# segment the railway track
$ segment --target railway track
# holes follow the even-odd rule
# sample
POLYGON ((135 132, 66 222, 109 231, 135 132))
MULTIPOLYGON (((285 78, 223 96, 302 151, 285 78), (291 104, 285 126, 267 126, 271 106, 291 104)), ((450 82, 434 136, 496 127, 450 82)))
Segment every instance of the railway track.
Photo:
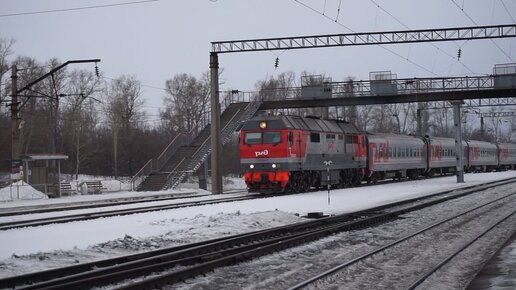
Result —
POLYGON ((203 197, 212 195, 210 194, 197 194, 194 192, 164 195, 139 196, 119 198, 110 198, 97 200, 62 203, 48 204, 33 206, 20 206, 0 209, 0 217, 17 216, 31 214, 64 211, 83 209, 99 208, 104 207, 124 205, 139 203, 174 200, 196 197, 203 197))
POLYGON ((229 265, 315 240, 336 233, 370 226, 396 219, 401 215, 500 185, 516 182, 515 178, 502 181, 433 195, 429 197, 400 202, 355 213, 336 216, 265 230, 155 251, 57 269, 8 278, 0 280, 0 285, 22 289, 72 289, 89 288, 100 285, 123 289, 150 289, 178 282, 193 276, 211 271, 217 267, 229 265), (126 279, 130 279, 130 285, 122 285, 116 284, 126 279), (153 274, 152 278, 140 278, 151 273, 153 274), (26 281, 31 281, 32 285, 25 285, 26 281))
MULTIPOLYGON (((482 219, 482 215, 486 215, 486 211, 499 210, 509 201, 515 202, 516 198, 516 191, 501 197, 471 208, 422 228, 394 241, 363 254, 287 289, 291 290, 309 288, 322 288, 348 285, 351 289, 357 284, 346 284, 344 276, 353 277, 364 275, 374 283, 388 288, 392 287, 404 289, 414 289, 423 283, 436 272, 443 268, 455 257, 463 252, 474 243, 501 224, 516 216, 516 209, 512 208, 490 218, 484 218, 474 224, 483 224, 482 228, 467 237, 458 237, 457 241, 449 239, 444 240, 447 244, 443 244, 443 239, 432 240, 433 238, 423 237, 431 232, 440 231, 444 233, 463 224, 472 223, 471 220, 464 221, 465 216, 475 216, 482 219), (393 286, 381 280, 382 273, 374 274, 387 263, 389 268, 383 272, 391 271, 393 266, 385 261, 397 261, 409 258, 414 266, 415 275, 407 280, 406 276, 411 274, 405 272, 404 286, 393 286), (424 262, 418 261, 413 257, 406 258, 407 254, 412 255, 416 252, 424 252, 426 248, 437 248, 445 248, 444 254, 436 252, 431 254, 438 256, 434 259, 428 258, 424 262), (374 276, 380 277, 376 281, 374 276), (444 230, 439 228, 445 226, 444 230)), ((423 289, 435 287, 437 280, 424 285, 423 289)), ((367 287, 364 283, 359 285, 367 287)))
MULTIPOLYGON (((260 195, 251 195, 247 194, 242 196, 234 196, 228 197, 222 195, 214 199, 195 201, 190 201, 172 204, 144 206, 136 208, 108 210, 99 212, 92 212, 51 217, 3 222, 0 223, 0 230, 5 230, 26 227, 40 226, 45 225, 59 223, 63 223, 95 219, 100 218, 116 216, 142 213, 154 211, 175 209, 184 207, 199 206, 227 202, 240 201, 264 197, 260 195)), ((110 205, 111 206, 117 206, 120 204, 110 205)))

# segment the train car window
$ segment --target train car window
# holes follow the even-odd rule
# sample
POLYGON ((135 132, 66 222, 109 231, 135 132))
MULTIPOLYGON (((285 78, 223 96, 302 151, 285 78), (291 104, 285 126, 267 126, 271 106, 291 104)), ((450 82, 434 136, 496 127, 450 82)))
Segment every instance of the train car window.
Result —
POLYGON ((343 135, 338 135, 338 140, 343 140, 343 135))
POLYGON ((293 136, 293 132, 289 132, 288 135, 288 140, 289 144, 293 144, 293 138, 294 140, 293 136))
POLYGON ((316 143, 320 143, 320 134, 318 133, 311 133, 310 136, 310 142, 316 143))
POLYGON ((281 142, 281 137, 280 132, 263 132, 263 143, 266 144, 277 144, 281 142))
POLYGON ((249 145, 256 144, 260 144, 261 142, 261 133, 257 132, 259 133, 246 133, 244 139, 244 143, 249 145))

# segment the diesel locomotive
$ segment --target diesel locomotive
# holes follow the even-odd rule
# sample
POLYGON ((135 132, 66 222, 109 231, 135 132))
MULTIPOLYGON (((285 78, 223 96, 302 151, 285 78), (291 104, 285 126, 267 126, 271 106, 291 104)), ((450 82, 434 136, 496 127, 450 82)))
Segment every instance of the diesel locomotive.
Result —
MULTIPOLYGON (((422 176, 442 175, 456 172, 455 140, 450 138, 361 132, 352 124, 338 120, 326 120, 321 118, 280 115, 278 116, 258 116, 244 123, 240 135, 240 159, 245 181, 250 192, 268 193, 285 192, 303 192, 313 188, 325 188, 329 185, 335 188, 351 187, 359 184, 363 181, 372 182, 389 178, 398 179, 405 178, 416 179, 422 176)), ((516 164, 516 144, 505 143, 499 144, 471 140, 462 143, 465 160, 464 171, 488 171, 504 169, 514 169, 516 164)))

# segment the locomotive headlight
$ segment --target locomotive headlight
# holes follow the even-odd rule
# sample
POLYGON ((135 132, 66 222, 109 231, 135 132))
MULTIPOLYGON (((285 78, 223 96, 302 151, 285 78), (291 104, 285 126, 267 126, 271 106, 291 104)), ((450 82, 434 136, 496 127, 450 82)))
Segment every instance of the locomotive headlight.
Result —
POLYGON ((259 128, 262 129, 266 129, 267 125, 267 123, 263 121, 259 123, 259 128))
POLYGON ((254 169, 254 165, 252 164, 248 167, 250 167, 250 169, 254 169))
POLYGON ((272 164, 272 168, 276 168, 278 166, 276 164, 272 164))

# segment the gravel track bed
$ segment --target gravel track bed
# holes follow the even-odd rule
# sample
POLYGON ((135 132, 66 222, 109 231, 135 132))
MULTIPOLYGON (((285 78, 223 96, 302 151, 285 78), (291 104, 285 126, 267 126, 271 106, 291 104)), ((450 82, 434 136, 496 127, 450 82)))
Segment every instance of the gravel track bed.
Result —
MULTIPOLYGON (((218 269, 204 276, 189 280, 182 283, 165 287, 165 289, 191 289, 192 284, 198 289, 286 289, 295 285, 300 282, 397 239, 423 227, 467 209, 497 198, 513 191, 511 184, 468 196, 405 215, 401 219, 372 228, 361 230, 341 233, 309 244, 266 256, 251 261, 228 267, 218 269)), ((411 261, 410 257, 400 257, 403 268, 390 261, 381 266, 386 268, 385 276, 393 276, 393 281, 379 284, 377 280, 371 284, 362 280, 352 281, 340 280, 334 284, 326 284, 321 288, 330 289, 336 289, 344 287, 348 289, 361 289, 368 287, 374 289, 392 289, 393 285, 397 288, 400 280, 404 280, 404 273, 410 268, 403 259, 411 261)), ((469 259, 465 262, 468 271, 462 271, 458 280, 469 281, 471 273, 477 273, 473 269, 479 268, 489 256, 489 249, 493 248, 504 241, 505 236, 510 236, 515 229, 511 227, 507 228, 508 220, 504 229, 493 231, 486 240, 493 243, 487 243, 482 247, 485 258, 480 258, 476 254, 474 259, 469 259)), ((441 241, 447 245, 448 239, 465 234, 462 230, 453 231, 449 229, 442 231, 441 241)), ((379 263, 367 261, 364 265, 353 266, 346 271, 353 271, 354 267, 362 271, 370 266, 376 273, 379 263)), ((505 202, 506 207, 512 208, 516 207, 516 203, 513 198, 511 203, 505 202)), ((478 222, 466 222, 472 228, 478 227, 478 222)), ((365 281, 373 278, 369 275, 363 275, 365 281)), ((420 239, 423 245, 427 239, 420 239)), ((432 254, 433 250, 429 249, 428 253, 432 254)), ((400 248, 406 249, 403 243, 400 248)), ((514 217, 509 220, 514 223, 514 217)), ((436 235, 430 235, 432 240, 436 235)), ((351 275, 341 275, 346 278, 351 275)))

